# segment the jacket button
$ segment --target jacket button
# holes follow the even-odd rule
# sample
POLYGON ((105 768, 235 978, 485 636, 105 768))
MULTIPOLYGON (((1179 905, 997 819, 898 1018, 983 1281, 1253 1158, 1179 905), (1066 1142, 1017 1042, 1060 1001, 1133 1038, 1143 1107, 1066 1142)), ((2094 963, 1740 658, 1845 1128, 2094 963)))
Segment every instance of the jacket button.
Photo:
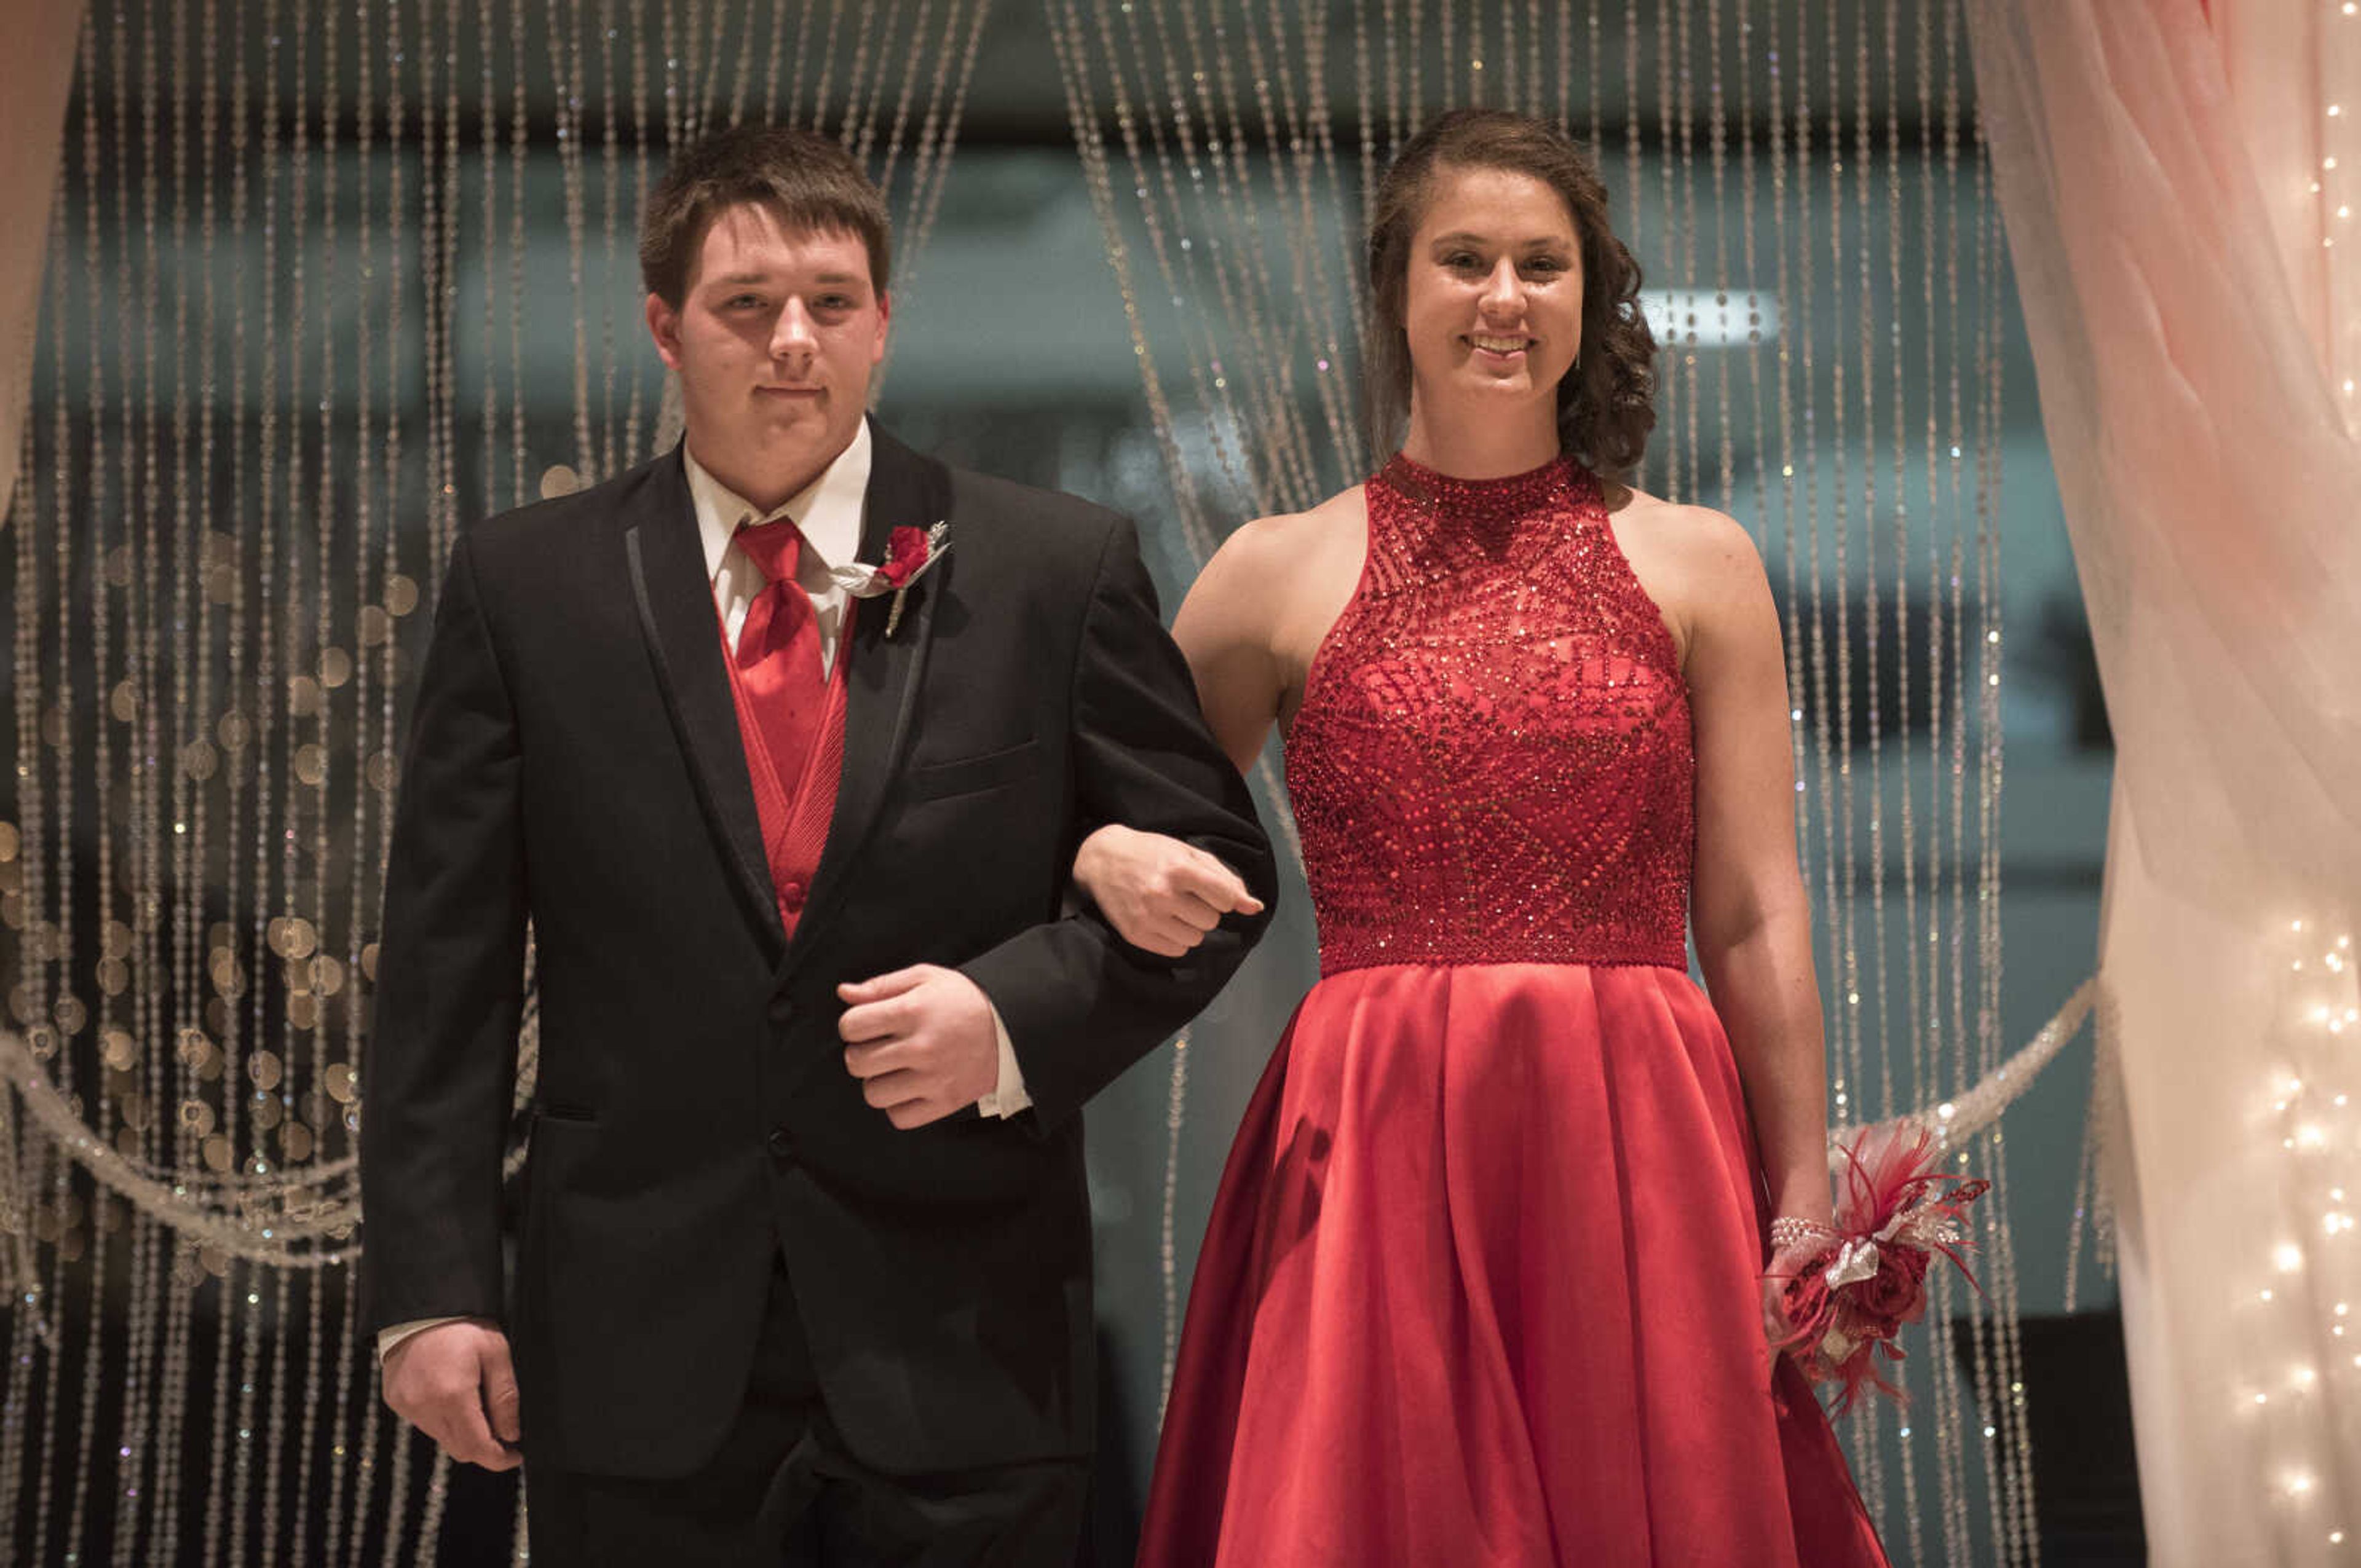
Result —
POLYGON ((767 1147, 774 1157, 784 1161, 793 1157, 795 1151, 795 1140, 790 1131, 783 1125, 771 1130, 766 1140, 767 1147))

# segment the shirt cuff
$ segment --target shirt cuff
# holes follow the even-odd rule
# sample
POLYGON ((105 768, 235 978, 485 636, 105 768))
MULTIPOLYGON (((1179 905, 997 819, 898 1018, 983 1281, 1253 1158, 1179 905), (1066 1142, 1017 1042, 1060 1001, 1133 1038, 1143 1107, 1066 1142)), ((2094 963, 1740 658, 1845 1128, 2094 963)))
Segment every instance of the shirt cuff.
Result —
POLYGON ((407 1321, 389 1326, 379 1331, 377 1337, 377 1351, 380 1365, 393 1348, 423 1331, 447 1323, 465 1320, 458 1317, 446 1316, 407 1321))
POLYGON ((1008 1031, 996 1007, 990 1009, 997 1043, 998 1072, 994 1090, 978 1099, 976 1108, 982 1116, 1005 1119, 1011 1117, 1030 1107, 1032 1102, 1027 1090, 1008 1031))

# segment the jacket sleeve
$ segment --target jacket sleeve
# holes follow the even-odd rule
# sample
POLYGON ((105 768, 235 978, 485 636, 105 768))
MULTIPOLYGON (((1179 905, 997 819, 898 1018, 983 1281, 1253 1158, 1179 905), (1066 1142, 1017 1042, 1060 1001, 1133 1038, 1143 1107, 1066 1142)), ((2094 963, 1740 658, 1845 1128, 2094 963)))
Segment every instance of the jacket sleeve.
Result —
POLYGON ((1183 959, 1167 959, 1129 946, 1086 901, 1064 918, 1027 929, 962 966, 997 1008, 1014 1043, 1037 1128, 1051 1127, 1202 1010, 1227 981, 1272 917, 1277 881, 1272 853, 1246 784, 1202 722, 1190 670, 1162 624, 1132 523, 1120 519, 1105 540, 1087 608, 1072 677, 1074 815, 1078 825, 1116 823, 1187 839, 1235 869, 1265 907, 1257 917, 1229 916, 1183 959))
POLYGON ((463 536, 453 553, 418 693, 388 862, 373 1030, 364 1056, 361 1146, 365 1310, 372 1328, 427 1317, 502 1315, 501 1162, 514 1085, 527 912, 520 800, 522 765, 516 717, 483 611, 468 543, 463 536))

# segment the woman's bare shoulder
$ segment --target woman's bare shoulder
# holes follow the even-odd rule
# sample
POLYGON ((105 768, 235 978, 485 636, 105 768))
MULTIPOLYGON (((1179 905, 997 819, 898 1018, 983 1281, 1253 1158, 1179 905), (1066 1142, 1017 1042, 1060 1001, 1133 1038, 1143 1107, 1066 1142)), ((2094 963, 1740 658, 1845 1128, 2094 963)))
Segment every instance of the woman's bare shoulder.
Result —
POLYGON ((1367 525, 1364 488, 1356 485, 1299 512, 1277 513, 1256 518, 1236 528, 1215 552, 1214 563, 1228 557, 1234 565, 1259 568, 1303 559, 1307 554, 1359 543, 1367 525))
POLYGON ((1620 504, 1610 503, 1619 543, 1640 545, 1686 572, 1719 577, 1730 573, 1762 572, 1759 552, 1745 528, 1728 514, 1704 506, 1670 501, 1625 486, 1620 504))

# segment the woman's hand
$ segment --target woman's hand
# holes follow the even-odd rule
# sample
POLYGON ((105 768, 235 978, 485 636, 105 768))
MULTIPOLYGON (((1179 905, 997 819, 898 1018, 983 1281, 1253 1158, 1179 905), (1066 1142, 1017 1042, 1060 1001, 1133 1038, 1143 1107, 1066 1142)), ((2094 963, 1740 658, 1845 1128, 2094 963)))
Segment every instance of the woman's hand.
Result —
POLYGON ((1093 832, 1079 848, 1073 869, 1074 879, 1126 943, 1164 958, 1180 958, 1191 951, 1227 913, 1258 914, 1263 906, 1236 874, 1216 858, 1175 838, 1110 824, 1093 832))

